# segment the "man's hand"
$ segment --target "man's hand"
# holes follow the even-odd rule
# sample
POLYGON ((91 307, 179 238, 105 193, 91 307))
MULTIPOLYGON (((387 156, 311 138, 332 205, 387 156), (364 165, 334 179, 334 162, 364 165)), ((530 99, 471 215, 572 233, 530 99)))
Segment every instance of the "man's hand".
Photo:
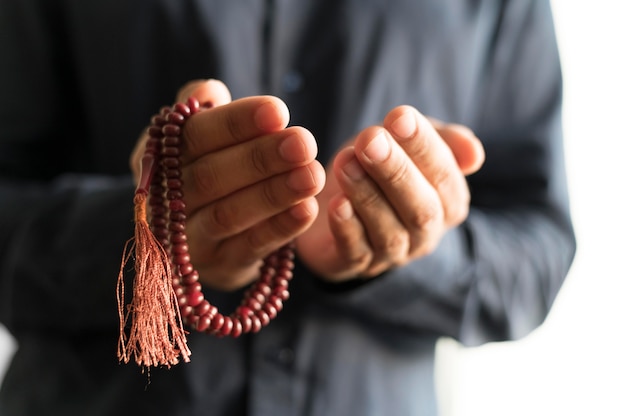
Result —
MULTIPOLYGON (((301 127, 286 127, 289 119, 288 109, 282 101, 272 96, 260 96, 231 101, 227 88, 218 80, 192 82, 182 88, 177 97, 177 101, 184 101, 191 95, 202 103, 211 101, 216 107, 198 113, 187 121, 183 130, 184 141, 181 150, 183 189, 187 215, 186 228, 191 259, 203 283, 218 289, 233 290, 244 286, 256 278, 261 260, 273 251, 296 237, 312 224, 319 210, 315 197, 323 188, 325 180, 324 168, 315 160, 317 152, 316 142, 310 132, 301 127)), ((131 160, 131 168, 136 172, 144 138, 140 140, 131 160)))
POLYGON ((465 176, 478 170, 484 161, 484 152, 481 144, 469 129, 428 119, 409 106, 400 106, 389 112, 382 126, 367 127, 355 139, 353 145, 343 148, 336 156, 325 188, 319 196, 320 215, 312 227, 297 239, 298 256, 306 265, 320 276, 330 281, 340 281, 360 277, 372 277, 432 252, 446 231, 464 221, 468 214, 470 198, 465 176))

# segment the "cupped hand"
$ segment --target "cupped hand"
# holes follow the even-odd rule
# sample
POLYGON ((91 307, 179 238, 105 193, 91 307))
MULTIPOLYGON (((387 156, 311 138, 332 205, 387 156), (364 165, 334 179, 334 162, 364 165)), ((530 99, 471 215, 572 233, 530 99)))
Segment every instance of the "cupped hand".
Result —
POLYGON ((382 126, 372 126, 359 133, 352 143, 339 151, 328 173, 327 185, 319 196, 320 214, 312 227, 296 240, 299 258, 320 277, 332 281, 372 277, 430 253, 435 249, 446 231, 464 221, 469 212, 470 195, 465 176, 478 171, 484 160, 484 151, 480 142, 469 129, 462 126, 430 120, 410 106, 398 106, 388 113, 382 126))
MULTIPOLYGON (((197 113, 184 124, 181 151, 183 190, 187 216, 186 227, 191 261, 199 273, 202 282, 211 287, 223 290, 235 290, 248 284, 258 276, 258 269, 262 259, 276 249, 297 237, 312 224, 319 210, 315 197, 323 188, 325 181, 324 169, 315 159, 317 152, 316 142, 310 132, 301 127, 288 127, 289 113, 285 104, 276 97, 268 96, 249 97, 231 101, 228 89, 218 80, 192 82, 181 89, 176 101, 184 101, 192 95, 202 103, 211 102, 215 107, 197 113)), ((131 163, 134 173, 141 157, 141 139, 137 149, 133 154, 131 163)))

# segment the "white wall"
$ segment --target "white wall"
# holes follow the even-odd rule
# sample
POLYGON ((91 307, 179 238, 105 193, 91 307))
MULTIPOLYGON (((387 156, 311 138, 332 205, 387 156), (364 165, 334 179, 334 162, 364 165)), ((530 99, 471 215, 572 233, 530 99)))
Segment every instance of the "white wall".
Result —
POLYGON ((445 416, 485 416, 626 415, 626 179, 626 2, 622 0, 552 0, 564 69, 566 150, 574 220, 578 238, 578 251, 573 268, 545 325, 525 339, 516 343, 494 344, 471 350, 462 348, 450 341, 440 344, 441 394, 445 416))
POLYGON ((5 373, 6 369, 8 365, 8 361, 12 355, 16 347, 15 343, 4 327, 0 324, 0 380, 2 379, 5 373))
MULTIPOLYGON (((623 125, 626 119, 626 2, 622 0, 552 0, 563 61, 566 92, 565 121, 567 156, 574 219, 579 241, 578 253, 572 271, 545 325, 525 339, 515 343, 495 344, 469 350, 448 341, 440 343, 439 369, 443 416, 483 416, 626 415, 626 336, 626 204, 624 196, 626 192, 626 129, 623 125)), ((4 331, 0 329, 0 378, 15 345, 4 331)))

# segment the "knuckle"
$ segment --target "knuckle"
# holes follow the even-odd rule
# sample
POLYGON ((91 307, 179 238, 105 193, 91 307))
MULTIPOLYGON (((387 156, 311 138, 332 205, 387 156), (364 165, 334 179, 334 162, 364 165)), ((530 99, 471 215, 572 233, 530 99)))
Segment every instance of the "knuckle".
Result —
POLYGON ((209 163, 194 163, 190 170, 192 185, 196 191, 207 197, 211 197, 216 194, 219 194, 220 190, 220 182, 217 173, 213 164, 209 163))
POLYGON ((435 250, 437 246, 435 239, 427 239, 423 241, 418 245, 417 245, 412 254, 417 257, 421 257, 426 256, 432 254, 435 250))
POLYGON ((265 182, 261 188, 261 197, 264 204, 267 207, 273 208, 274 207, 281 207, 281 199, 279 193, 274 185, 274 182, 265 182))
POLYGON ((365 252, 357 252, 359 253, 354 252, 347 255, 346 259, 351 268, 358 270, 363 270, 367 268, 370 264, 373 258, 373 254, 370 250, 365 252))
POLYGON ((455 204, 451 207, 446 210, 446 219, 447 225, 451 227, 456 226, 464 222, 467 218, 469 214, 469 203, 458 203, 460 204, 455 204))
POLYGON ((260 233, 252 232, 253 231, 246 233, 245 239, 247 247, 249 248, 250 252, 256 255, 262 252, 266 245, 268 240, 267 235, 261 235, 260 233))
POLYGON ((245 132, 243 124, 235 115, 234 112, 226 112, 223 118, 223 122, 225 126, 227 131, 232 137, 237 142, 242 142, 245 136, 245 132))
POLYGON ((389 184, 393 186, 398 186, 406 182, 407 175, 409 175, 409 165, 407 160, 403 158, 403 161, 394 169, 389 173, 386 179, 389 184))
POLYGON ((451 180, 451 173, 449 169, 445 165, 441 165, 436 163, 431 163, 429 170, 430 181, 434 187, 438 189, 444 186, 447 182, 451 180))
POLYGON ((401 258, 404 258, 409 248, 409 239, 406 232, 396 232, 385 235, 386 236, 376 243, 376 251, 379 252, 381 257, 394 262, 401 258))
POLYGON ((253 145, 250 150, 249 157, 249 162, 253 169, 258 173, 263 175, 267 174, 270 169, 270 166, 266 158, 266 152, 263 152, 259 145, 253 145))
POLYGON ((429 230, 442 220, 443 214, 441 205, 433 202, 428 204, 423 204, 419 209, 414 211, 412 216, 408 222, 408 227, 412 230, 419 232, 425 230, 429 230))
POLYGON ((376 192, 369 192, 359 195, 358 201, 358 205, 365 209, 374 209, 380 204, 381 200, 381 196, 376 192))
POLYGON ((196 143, 201 142, 201 138, 203 137, 203 133, 200 128, 201 124, 196 118, 192 117, 185 124, 183 128, 183 138, 184 136, 183 144, 188 152, 192 154, 197 154, 197 147, 196 143))
POLYGON ((219 239, 232 234, 236 223, 236 209, 232 208, 228 208, 222 204, 214 204, 208 211, 207 215, 203 217, 205 224, 205 229, 210 236, 215 239, 219 239))

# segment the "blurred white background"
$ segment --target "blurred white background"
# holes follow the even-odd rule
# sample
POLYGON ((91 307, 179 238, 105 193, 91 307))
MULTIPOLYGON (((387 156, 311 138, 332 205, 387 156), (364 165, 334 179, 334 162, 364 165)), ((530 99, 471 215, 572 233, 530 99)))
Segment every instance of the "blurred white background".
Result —
MULTIPOLYGON (((483 416, 626 415, 626 284, 626 200, 623 196, 626 192, 626 128, 620 124, 626 121, 626 2, 622 0, 552 0, 563 64, 565 85, 565 121, 566 151, 573 213, 578 240, 578 252, 571 272, 545 324, 522 341, 487 345, 473 349, 464 349, 448 339, 440 344, 438 370, 443 416, 483 416)), ((17 346, 0 327, 0 379, 6 368, 7 361, 17 346)))
POLYGON ((566 153, 573 215, 578 239, 578 251, 572 270, 545 324, 525 339, 517 342, 488 345, 474 349, 463 349, 451 341, 441 342, 439 360, 440 387, 443 416, 536 416, 579 415, 626 416, 626 128, 622 125, 626 120, 626 2, 622 0, 551 0, 564 70, 565 94, 564 120, 566 153))

